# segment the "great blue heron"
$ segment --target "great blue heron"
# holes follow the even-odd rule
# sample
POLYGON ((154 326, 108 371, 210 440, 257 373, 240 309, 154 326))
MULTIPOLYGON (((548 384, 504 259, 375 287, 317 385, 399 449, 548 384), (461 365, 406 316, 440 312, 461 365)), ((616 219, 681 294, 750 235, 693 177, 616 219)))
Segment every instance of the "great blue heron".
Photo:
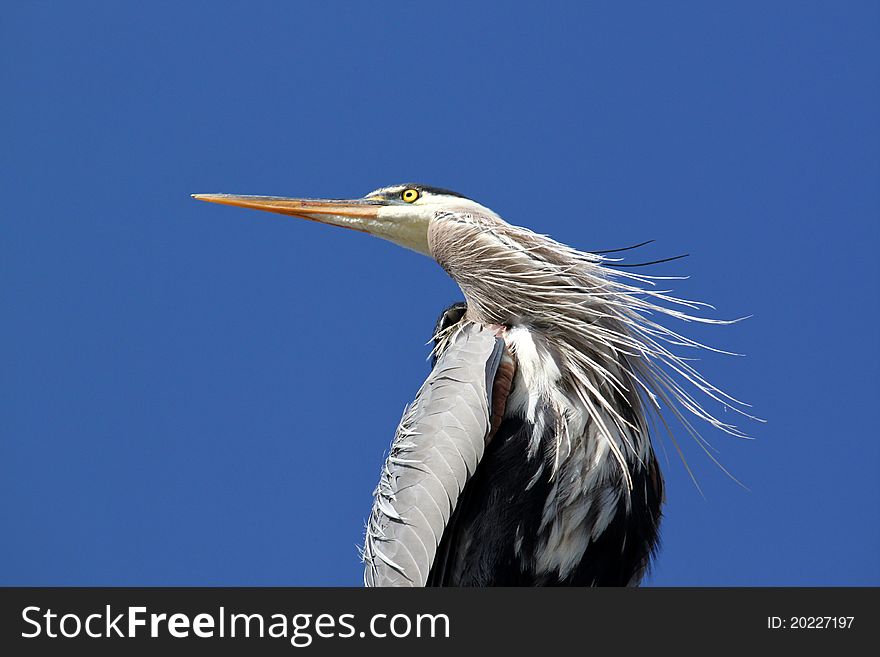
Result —
POLYGON ((223 195, 194 195, 199 200, 285 214, 369 233, 435 259, 458 284, 466 301, 446 309, 435 328, 434 369, 404 413, 380 476, 363 546, 366 585, 632 585, 640 583, 656 550, 663 497, 663 480, 648 432, 662 404, 699 440, 699 436, 682 411, 687 411, 729 433, 742 435, 738 429, 708 413, 687 388, 694 388, 717 402, 734 408, 740 403, 709 383, 672 347, 704 347, 655 321, 658 314, 705 323, 727 323, 686 313, 703 305, 669 296, 669 291, 654 289, 652 277, 610 268, 607 252, 581 252, 532 231, 506 223, 495 212, 455 192, 415 183, 384 187, 354 201, 223 195))

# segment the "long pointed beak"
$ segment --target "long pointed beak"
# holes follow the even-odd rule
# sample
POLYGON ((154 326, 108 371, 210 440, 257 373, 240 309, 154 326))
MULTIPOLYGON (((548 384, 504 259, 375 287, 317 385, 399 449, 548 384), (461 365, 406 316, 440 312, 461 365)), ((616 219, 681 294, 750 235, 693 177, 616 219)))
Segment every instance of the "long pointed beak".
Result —
POLYGON ((374 198, 347 200, 317 199, 305 199, 265 196, 245 196, 221 194, 193 194, 193 198, 204 201, 283 214, 331 225, 352 229, 382 238, 427 256, 431 256, 428 240, 428 228, 432 212, 419 212, 412 205, 374 198))
POLYGON ((380 200, 366 199, 341 200, 327 199, 303 199, 267 196, 253 196, 218 194, 192 194, 193 199, 214 203, 277 213, 368 232, 370 221, 376 219, 379 211, 386 203, 380 200))

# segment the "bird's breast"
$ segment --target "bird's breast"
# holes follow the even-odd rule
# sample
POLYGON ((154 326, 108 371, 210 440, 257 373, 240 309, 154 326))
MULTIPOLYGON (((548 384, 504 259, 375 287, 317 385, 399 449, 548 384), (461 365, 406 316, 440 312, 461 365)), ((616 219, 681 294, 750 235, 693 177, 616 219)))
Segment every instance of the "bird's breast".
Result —
POLYGON ((508 330, 505 335, 506 344, 516 360, 517 366, 512 388, 507 404, 507 414, 523 417, 530 422, 535 422, 537 409, 542 399, 548 399, 554 396, 554 392, 558 391, 561 374, 551 347, 545 339, 524 325, 515 325, 508 330))

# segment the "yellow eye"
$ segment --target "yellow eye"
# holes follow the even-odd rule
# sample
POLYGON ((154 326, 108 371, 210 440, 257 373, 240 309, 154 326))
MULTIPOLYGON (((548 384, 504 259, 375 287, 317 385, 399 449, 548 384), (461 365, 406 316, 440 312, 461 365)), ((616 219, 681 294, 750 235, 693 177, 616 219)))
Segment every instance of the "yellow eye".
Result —
POLYGON ((408 203, 413 203, 419 198, 419 194, 418 190, 412 188, 408 188, 402 192, 401 199, 408 203))

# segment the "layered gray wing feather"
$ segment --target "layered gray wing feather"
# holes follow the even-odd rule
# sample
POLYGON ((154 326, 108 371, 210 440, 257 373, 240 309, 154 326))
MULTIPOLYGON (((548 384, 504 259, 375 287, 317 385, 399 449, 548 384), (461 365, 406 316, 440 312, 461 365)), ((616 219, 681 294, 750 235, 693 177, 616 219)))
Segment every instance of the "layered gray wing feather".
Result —
POLYGON ((411 405, 406 409, 393 441, 374 494, 374 503, 367 526, 363 553, 366 586, 425 586, 442 536, 461 492, 482 458, 491 420, 491 388, 505 344, 489 330, 475 324, 466 324, 457 333, 439 359, 411 405))

